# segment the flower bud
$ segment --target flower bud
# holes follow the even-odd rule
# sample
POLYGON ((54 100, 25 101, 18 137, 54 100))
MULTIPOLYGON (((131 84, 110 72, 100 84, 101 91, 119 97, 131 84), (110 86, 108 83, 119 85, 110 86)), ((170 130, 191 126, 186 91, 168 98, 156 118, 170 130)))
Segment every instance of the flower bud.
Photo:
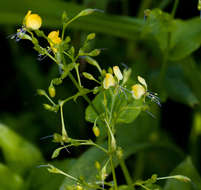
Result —
POLYGON ((86 9, 82 11, 77 15, 77 17, 86 16, 93 13, 95 10, 96 9, 86 9))
POLYGON ((96 34, 94 33, 90 33, 87 37, 87 42, 89 40, 93 40, 95 38, 96 34))
POLYGON ((101 168, 101 166, 99 162, 97 161, 95 161, 95 168, 98 170, 102 169, 101 168))
POLYGON ((122 147, 121 149, 119 146, 116 152, 118 158, 121 159, 122 159, 123 155, 122 147))
POLYGON ((114 75, 117 77, 118 81, 122 80, 123 78, 123 76, 118 66, 114 66, 113 69, 114 75))
POLYGON ((90 80, 97 80, 92 76, 94 75, 89 74, 91 73, 84 72, 82 73, 84 77, 90 80))
POLYGON ((173 178, 178 180, 180 181, 187 182, 185 183, 190 182, 191 182, 191 179, 185 176, 181 175, 176 175, 171 177, 173 177, 173 178))
POLYGON ((198 0, 198 7, 197 7, 200 12, 201 9, 201 0, 198 0))
POLYGON ((95 125, 95 127, 94 125, 92 129, 94 134, 97 138, 98 136, 99 138, 100 132, 99 128, 95 125))
POLYGON ((41 89, 37 89, 37 94, 41 96, 45 96, 46 94, 45 90, 41 89))
POLYGON ((89 53, 88 54, 88 55, 93 57, 94 56, 98 56, 100 54, 101 50, 100 49, 96 49, 94 50, 89 53))
POLYGON ((43 104, 44 108, 49 111, 57 112, 58 110, 58 106, 52 106, 48 104, 43 104))
POLYGON ((50 97, 54 98, 56 94, 56 91, 53 85, 51 83, 48 89, 50 97))
POLYGON ((107 73, 106 74, 103 82, 103 86, 106 90, 107 89, 112 86, 115 86, 115 81, 113 76, 111 75, 113 74, 107 73))

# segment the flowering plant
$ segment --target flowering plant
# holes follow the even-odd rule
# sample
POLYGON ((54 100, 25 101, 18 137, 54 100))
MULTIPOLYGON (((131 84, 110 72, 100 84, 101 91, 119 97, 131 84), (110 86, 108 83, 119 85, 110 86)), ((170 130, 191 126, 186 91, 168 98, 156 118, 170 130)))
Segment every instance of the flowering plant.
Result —
POLYGON ((59 76, 51 80, 48 90, 38 89, 37 91, 40 96, 44 96, 49 102, 43 104, 45 109, 52 112, 60 112, 61 128, 61 132, 53 134, 53 141, 60 146, 52 153, 52 158, 57 158, 63 149, 69 151, 68 147, 89 146, 94 146, 99 152, 95 153, 102 155, 93 161, 95 174, 91 179, 87 179, 83 176, 75 176, 70 173, 66 173, 50 164, 46 165, 49 172, 63 175, 73 182, 66 185, 61 189, 75 189, 79 190, 86 189, 102 189, 109 188, 117 190, 122 188, 129 189, 135 189, 136 186, 149 190, 155 187, 155 183, 159 180, 171 178, 186 182, 191 181, 187 176, 177 175, 165 177, 158 177, 154 174, 150 179, 143 181, 133 181, 126 166, 125 159, 128 153, 118 135, 118 131, 123 129, 124 125, 132 123, 139 115, 143 110, 150 114, 149 107, 150 103, 147 98, 161 106, 160 101, 156 94, 149 92, 145 79, 140 76, 137 77, 139 83, 133 83, 131 69, 125 69, 122 71, 117 65, 112 68, 104 69, 101 66, 94 58, 101 53, 101 49, 88 50, 89 43, 95 38, 95 33, 90 33, 86 38, 82 47, 78 50, 72 45, 70 36, 65 36, 65 32, 69 24, 80 17, 89 15, 95 11, 95 9, 87 9, 82 11, 72 18, 68 18, 64 12, 63 17, 63 27, 60 35, 60 30, 52 31, 47 35, 40 29, 42 25, 42 21, 41 17, 28 11, 23 21, 23 25, 12 38, 15 38, 17 42, 22 39, 28 40, 32 42, 35 50, 39 53, 39 59, 47 57, 58 66, 59 76), (86 111, 86 120, 92 123, 92 131, 97 139, 96 141, 79 139, 74 139, 69 136, 63 112, 63 108, 66 103, 72 100, 76 102, 79 97, 83 97, 88 104, 86 111), (69 78, 78 91, 73 95, 62 99, 56 94, 56 88, 63 83, 65 78, 69 78), (80 73, 80 64, 79 59, 81 59, 98 70, 99 76, 86 72, 80 73), (115 168, 120 165, 127 184, 119 185, 115 168), (81 75, 90 81, 94 81, 97 85, 90 90, 83 85, 81 75), (39 42, 38 37, 44 38, 47 42, 47 47, 42 47, 39 42), (95 98, 91 101, 88 95, 93 94, 95 98), (112 178, 108 177, 111 172, 112 178))

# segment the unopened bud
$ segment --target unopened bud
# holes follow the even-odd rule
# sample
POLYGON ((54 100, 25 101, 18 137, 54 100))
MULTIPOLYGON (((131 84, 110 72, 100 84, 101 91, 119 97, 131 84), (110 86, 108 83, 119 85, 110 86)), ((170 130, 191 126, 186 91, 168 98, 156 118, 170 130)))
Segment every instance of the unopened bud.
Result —
POLYGON ((89 74, 91 73, 84 72, 82 73, 84 77, 90 80, 97 80, 92 76, 94 75, 89 74))
POLYGON ((98 127, 97 126, 93 126, 92 130, 93 130, 94 135, 97 137, 99 137, 100 133, 100 131, 98 127))
POLYGON ((60 174, 61 172, 61 171, 52 165, 48 164, 49 167, 48 170, 50 173, 60 174))
POLYGON ((95 38, 96 34, 95 33, 91 33, 87 36, 87 40, 93 40, 95 38))
POLYGON ((52 106, 48 104, 43 104, 44 108, 49 111, 57 112, 58 110, 58 106, 52 106))
POLYGON ((121 159, 122 159, 123 155, 122 147, 121 149, 119 146, 116 152, 118 158, 121 159))
POLYGON ((185 176, 181 175, 176 175, 171 177, 173 177, 173 178, 178 180, 180 181, 187 182, 185 183, 190 182, 191 182, 191 179, 185 176))
POLYGON ((45 96, 46 94, 45 90, 41 89, 37 89, 37 94, 41 96, 45 96))
POLYGON ((53 85, 51 83, 48 89, 50 97, 53 97, 51 98, 55 97, 56 93, 56 91, 53 85))
POLYGON ((99 162, 97 161, 95 161, 95 168, 98 170, 102 169, 101 168, 101 166, 99 162))
POLYGON ((108 68, 108 73, 113 74, 113 71, 111 67, 108 68))
POLYGON ((64 11, 62 15, 62 20, 64 23, 68 21, 69 19, 66 12, 64 11))
POLYGON ((95 10, 96 9, 86 9, 82 11, 77 15, 77 17, 86 16, 93 13, 95 10))
POLYGON ((113 71, 118 80, 119 81, 123 79, 123 76, 118 66, 114 66, 113 69, 113 71))
POLYGON ((100 49, 96 49, 94 50, 89 53, 88 54, 88 55, 93 57, 94 56, 98 56, 100 54, 101 50, 100 49))
POLYGON ((201 0, 198 0, 198 7, 197 7, 200 12, 201 9, 201 0))

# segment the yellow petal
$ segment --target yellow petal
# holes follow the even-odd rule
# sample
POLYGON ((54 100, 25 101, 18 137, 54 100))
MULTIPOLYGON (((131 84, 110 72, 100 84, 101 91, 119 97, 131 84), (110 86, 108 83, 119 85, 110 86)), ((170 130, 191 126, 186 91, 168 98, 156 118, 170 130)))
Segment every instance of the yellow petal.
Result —
POLYGON ((32 30, 36 30, 40 28, 42 24, 42 20, 40 16, 37 14, 31 14, 31 10, 30 12, 29 10, 24 19, 24 21, 25 27, 32 30))
POLYGON ((114 66, 113 69, 113 71, 118 80, 122 80, 123 78, 123 76, 118 66, 114 66))
POLYGON ((147 85, 145 79, 140 76, 137 77, 139 82, 143 85, 144 85, 147 90, 147 85))
POLYGON ((135 99, 140 99, 146 92, 145 88, 140 84, 136 84, 132 86, 132 94, 135 99))
POLYGON ((105 78, 103 82, 103 86, 106 90, 107 89, 112 86, 115 86, 115 81, 113 75, 109 73, 106 73, 106 74, 105 78))
POLYGON ((56 45, 54 44, 60 44, 62 40, 61 39, 59 36, 59 31, 53 31, 48 34, 48 38, 50 39, 50 43, 49 41, 51 47, 54 52, 57 52, 57 50, 54 46, 56 45))

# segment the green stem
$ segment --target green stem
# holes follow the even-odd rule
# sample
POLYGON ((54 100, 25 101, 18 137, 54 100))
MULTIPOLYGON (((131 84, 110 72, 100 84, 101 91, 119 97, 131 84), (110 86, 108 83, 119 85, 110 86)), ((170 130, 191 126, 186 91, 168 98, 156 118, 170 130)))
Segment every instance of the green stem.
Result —
POLYGON ((122 170, 127 183, 129 185, 130 189, 135 190, 134 186, 131 184, 133 184, 132 179, 129 172, 124 160, 122 159, 120 159, 120 166, 122 170))
POLYGON ((116 176, 115 169, 113 161, 113 153, 112 148, 113 150, 111 142, 112 138, 111 133, 110 129, 111 130, 109 125, 107 121, 105 120, 108 130, 108 149, 110 164, 111 169, 114 183, 114 189, 117 190, 118 190, 118 188, 116 176))
MULTIPOLYGON (((98 116, 99 114, 99 113, 93 104, 90 100, 87 95, 83 95, 83 97, 94 110, 95 111, 98 116)), ((69 72, 69 78, 71 79, 73 83, 80 92, 80 86, 79 85, 72 74, 69 72)))
POLYGON ((67 130, 66 132, 65 126, 63 114, 63 102, 61 102, 60 105, 60 112, 62 127, 62 138, 65 138, 62 140, 64 140, 68 139, 67 130))
POLYGON ((49 96, 45 93, 44 96, 54 105, 52 106, 56 106, 56 105, 49 96))
POLYGON ((75 67, 76 72, 78 81, 80 87, 82 87, 79 73, 79 64, 76 64, 75 67))
MULTIPOLYGON (((114 106, 117 94, 117 92, 116 92, 115 92, 114 97, 112 94, 112 100, 111 107, 109 120, 109 124, 111 124, 112 117, 113 113, 114 106)), ((117 90, 115 88, 115 91, 117 90)), ((110 90, 110 92, 111 92, 111 91, 110 90)))
POLYGON ((62 41, 64 38, 65 31, 68 25, 78 18, 79 18, 77 14, 75 17, 74 17, 69 21, 63 25, 62 32, 62 41))
POLYGON ((173 8, 171 14, 172 18, 174 18, 176 12, 179 2, 179 0, 175 0, 174 3, 173 8))
POLYGON ((115 170, 113 162, 113 158, 111 154, 110 155, 110 164, 112 172, 113 179, 114 183, 114 189, 117 190, 118 190, 118 188, 116 176, 115 170))

